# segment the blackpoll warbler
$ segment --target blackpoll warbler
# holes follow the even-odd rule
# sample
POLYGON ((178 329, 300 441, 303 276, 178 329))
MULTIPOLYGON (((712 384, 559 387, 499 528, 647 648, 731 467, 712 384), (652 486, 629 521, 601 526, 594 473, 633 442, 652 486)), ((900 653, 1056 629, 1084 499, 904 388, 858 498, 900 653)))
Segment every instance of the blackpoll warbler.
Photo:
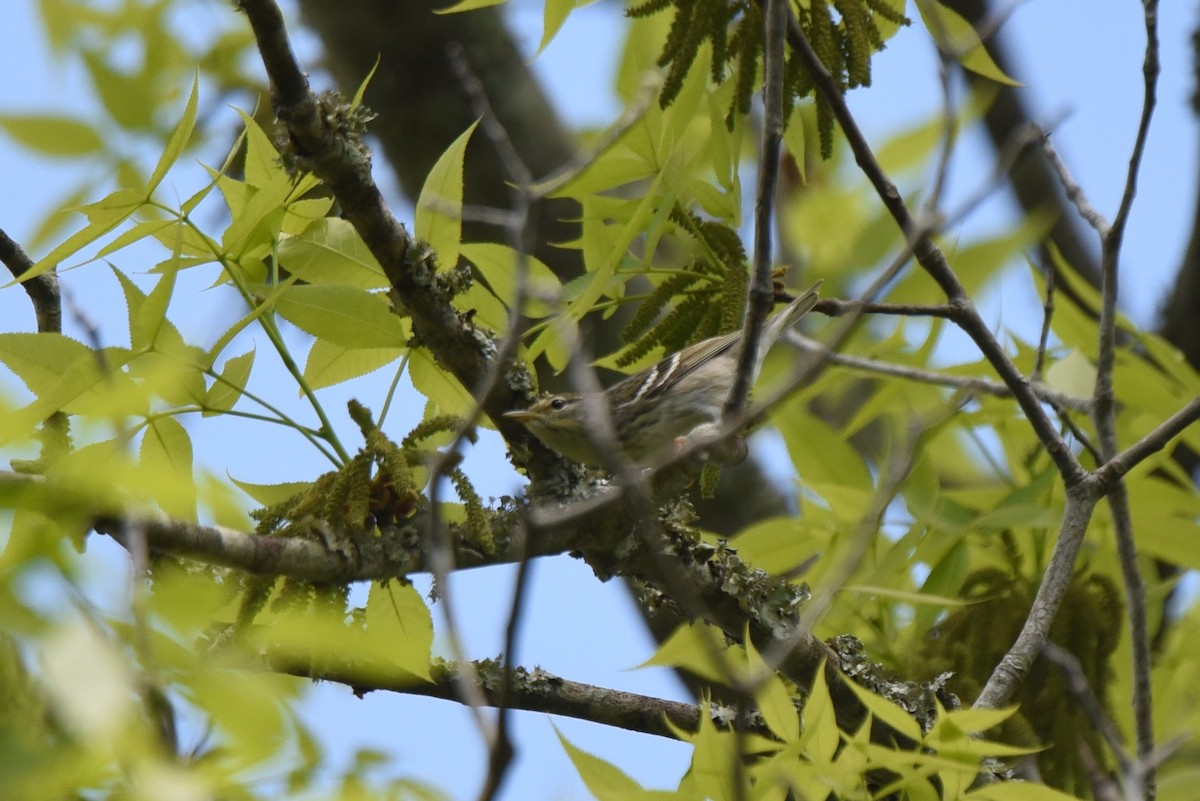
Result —
MULTIPOLYGON (((718 422, 734 383, 743 331, 739 330, 698 342, 665 358, 652 367, 625 378, 603 392, 623 455, 634 464, 647 465, 670 456, 672 447, 678 448, 697 427, 718 422)), ((540 399, 527 409, 507 412, 504 416, 521 423, 550 448, 583 464, 600 465, 603 460, 589 431, 589 415, 584 397, 577 394, 557 394, 540 399)), ((751 379, 757 377, 767 353, 782 334, 817 304, 819 282, 765 322, 751 379)))

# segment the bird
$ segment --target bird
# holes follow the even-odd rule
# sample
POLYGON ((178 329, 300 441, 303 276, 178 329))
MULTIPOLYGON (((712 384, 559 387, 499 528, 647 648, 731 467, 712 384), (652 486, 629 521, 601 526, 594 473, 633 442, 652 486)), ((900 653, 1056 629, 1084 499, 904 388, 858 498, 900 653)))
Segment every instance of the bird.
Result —
MULTIPOLYGON (((740 330, 702 340, 669 355, 651 367, 627 377, 600 393, 608 406, 619 447, 625 459, 637 466, 650 466, 671 456, 672 447, 678 452, 690 434, 702 426, 716 427, 734 384, 744 331, 740 330)), ((540 398, 527 408, 503 413, 504 417, 521 424, 552 450, 577 462, 603 468, 604 456, 596 445, 594 408, 588 397, 577 393, 562 393, 540 398)), ((814 307, 819 297, 820 281, 765 321, 750 381, 756 379, 767 354, 783 333, 814 307)))

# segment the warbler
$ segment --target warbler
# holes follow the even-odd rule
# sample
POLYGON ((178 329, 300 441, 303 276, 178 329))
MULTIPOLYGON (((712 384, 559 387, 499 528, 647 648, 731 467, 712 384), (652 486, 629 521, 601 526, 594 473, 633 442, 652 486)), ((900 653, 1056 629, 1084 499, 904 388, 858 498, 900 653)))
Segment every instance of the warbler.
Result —
MULTIPOLYGON (((645 370, 621 380, 603 392, 622 453, 632 464, 648 466, 670 455, 672 446, 678 449, 698 426, 717 424, 733 387, 744 332, 739 330, 698 342, 670 355, 645 370)), ((589 431, 590 420, 584 396, 574 393, 553 395, 540 399, 526 409, 510 411, 503 416, 521 423, 551 449, 577 462, 600 467, 602 458, 589 431)), ((765 357, 777 340, 817 303, 820 281, 765 322, 751 378, 752 382, 758 375, 765 357)))

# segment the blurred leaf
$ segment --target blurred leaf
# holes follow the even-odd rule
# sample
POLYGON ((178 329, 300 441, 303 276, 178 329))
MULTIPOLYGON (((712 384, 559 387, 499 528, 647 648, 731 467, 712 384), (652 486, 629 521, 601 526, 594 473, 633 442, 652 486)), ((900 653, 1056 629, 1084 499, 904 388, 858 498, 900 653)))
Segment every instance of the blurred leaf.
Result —
POLYGON ((186 430, 175 418, 158 416, 150 419, 142 440, 140 457, 147 474, 146 492, 173 518, 193 521, 197 520, 196 505, 196 494, 193 475, 193 450, 191 440, 186 430))
POLYGON ((1079 398, 1089 398, 1093 394, 1097 372, 1096 368, 1089 359, 1077 350, 1071 350, 1066 356, 1053 362, 1045 371, 1045 383, 1051 388, 1061 393, 1079 398))
POLYGON ((396 581, 391 581, 385 584, 375 583, 371 585, 366 610, 366 628, 368 647, 359 651, 359 655, 373 656, 427 681, 432 681, 429 670, 433 635, 432 619, 428 608, 413 585, 396 581))
POLYGON ((984 47, 972 25, 957 12, 933 0, 916 0, 916 5, 927 28, 940 49, 967 69, 999 83, 1015 86, 1022 85, 1003 72, 994 62, 984 47))
POLYGON ((26 115, 4 114, 0 116, 0 126, 24 147, 36 152, 52 156, 78 157, 104 152, 105 140, 89 123, 70 117, 48 114, 30 114, 26 115))

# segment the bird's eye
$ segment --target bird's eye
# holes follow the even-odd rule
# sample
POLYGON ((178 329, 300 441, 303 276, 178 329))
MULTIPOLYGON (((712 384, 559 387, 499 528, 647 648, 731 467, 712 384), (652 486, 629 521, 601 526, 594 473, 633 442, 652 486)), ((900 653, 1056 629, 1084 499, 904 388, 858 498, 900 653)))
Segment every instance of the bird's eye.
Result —
POLYGON ((567 403, 566 399, 560 398, 554 398, 549 405, 551 409, 555 411, 559 411, 566 407, 567 403))

